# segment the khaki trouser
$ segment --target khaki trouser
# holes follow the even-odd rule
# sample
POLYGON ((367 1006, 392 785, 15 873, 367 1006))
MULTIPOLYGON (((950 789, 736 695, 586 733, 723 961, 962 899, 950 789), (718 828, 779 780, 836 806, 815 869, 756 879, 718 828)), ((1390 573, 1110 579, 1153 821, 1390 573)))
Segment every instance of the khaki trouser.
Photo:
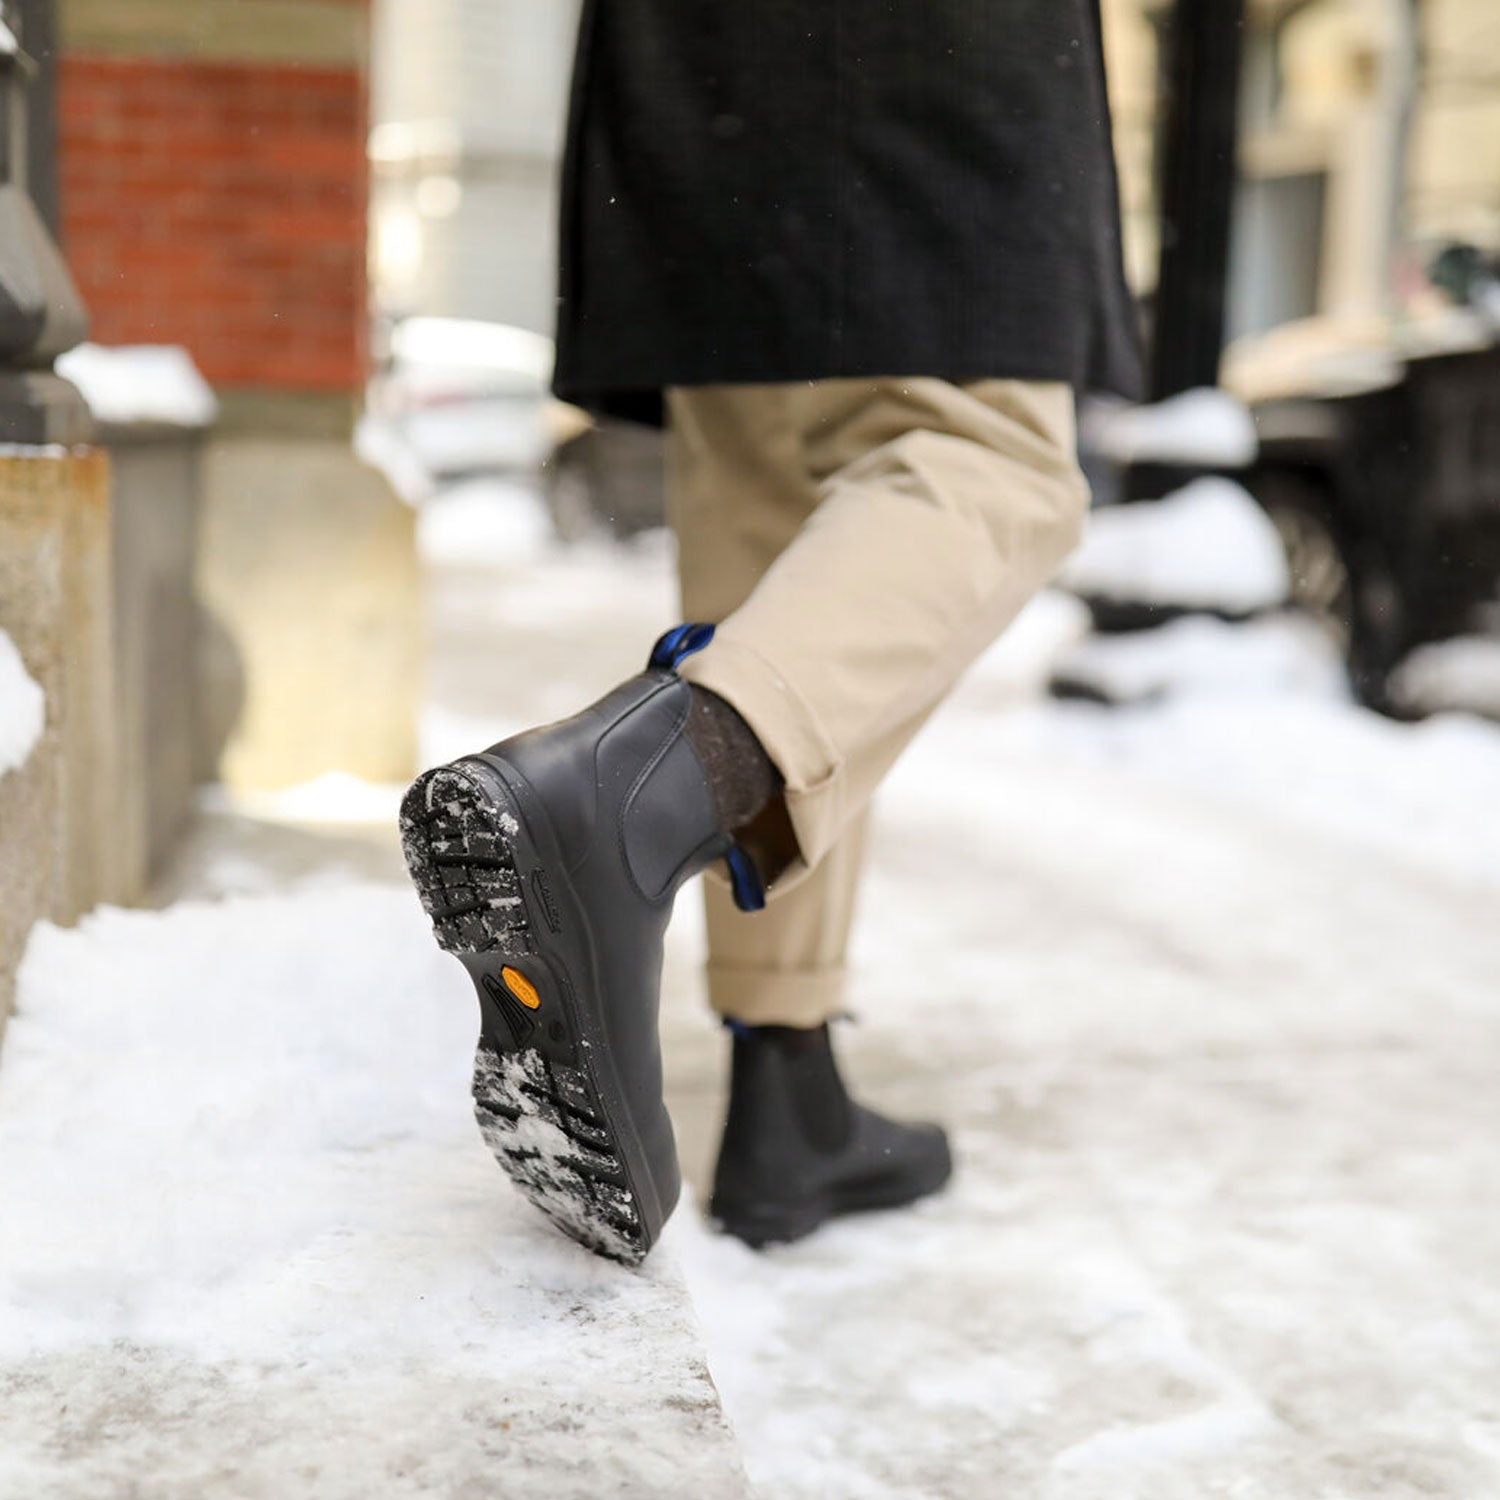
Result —
POLYGON ((684 618, 718 623, 714 642, 682 665, 683 676, 727 698, 748 722, 785 779, 786 804, 803 862, 776 882, 765 912, 746 915, 735 909, 722 879, 707 880, 710 1001, 720 1014, 754 1024, 816 1025, 842 1009, 845 958, 870 798, 888 768, 962 673, 1045 582, 1079 537, 1089 495, 1075 458, 1072 391, 1064 384, 990 380, 960 387, 932 378, 882 378, 797 384, 681 388, 668 392, 667 510, 678 541, 684 618))

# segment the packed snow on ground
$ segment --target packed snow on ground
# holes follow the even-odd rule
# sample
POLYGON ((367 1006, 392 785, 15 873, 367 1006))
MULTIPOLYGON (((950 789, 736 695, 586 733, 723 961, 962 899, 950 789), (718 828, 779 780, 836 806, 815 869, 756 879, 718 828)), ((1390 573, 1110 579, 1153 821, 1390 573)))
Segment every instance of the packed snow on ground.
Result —
POLYGON ((273 822, 286 822, 328 826, 343 825, 365 826, 395 820, 406 784, 374 783, 343 772, 328 772, 305 782, 282 788, 236 791, 232 797, 212 788, 204 796, 204 805, 219 810, 229 809, 273 822))
POLYGON ((419 545, 423 558, 433 566, 500 567, 519 568, 557 545, 551 523, 533 488, 517 480, 492 477, 471 480, 446 488, 438 499, 423 509, 419 518, 419 545))
MULTIPOLYGON (((111 914, 34 944, 0 1071, 0 1453, 0 1493, 45 1494, 52 1474, 187 1476, 169 1496, 269 1494, 630 1494, 615 1471, 687 1496, 733 1494, 701 1469, 717 1451, 672 1279, 680 1261, 755 1494, 765 1500, 1280 1500, 1306 1496, 1492 1500, 1500 1491, 1500 1209, 1494 1167, 1500 1034, 1500 727, 1454 714, 1407 726, 1358 710, 1335 685, 1224 672, 1182 676, 1164 699, 1125 709, 1047 702, 1037 689, 1085 627, 1074 601, 1046 596, 981 660, 895 768, 880 797, 839 1051, 859 1096, 894 1113, 946 1121, 959 1163, 951 1189, 913 1211, 846 1220, 799 1244, 756 1255, 681 1210, 643 1278, 589 1261, 521 1207, 481 1149, 464 1101, 472 1028, 470 992, 428 941, 410 894, 331 880, 317 850, 346 848, 349 830, 302 833, 281 893, 148 917, 111 914), (668 1353, 647 1323, 663 1307, 668 1353)), ((544 541, 533 553, 431 551, 431 714, 455 738, 575 710, 638 665, 674 612, 668 545, 567 550, 544 541)), ((670 1101, 692 1193, 707 1192, 722 1114, 726 1042, 701 1005, 702 915, 684 898, 670 933, 663 1005, 670 1101)))
POLYGON ((1187 616, 1150 630, 1109 635, 1092 635, 1058 657, 1053 670, 1053 685, 1115 703, 1141 702, 1178 691, 1232 695, 1287 693, 1337 698, 1346 692, 1347 675, 1341 654, 1329 634, 1306 616, 1288 612, 1234 626, 1208 616, 1187 616))
POLYGON ((849 998, 860 1024, 840 1028, 839 1044, 862 1096, 902 1115, 944 1119, 955 1133, 958 1169, 950 1191, 913 1212, 851 1220, 763 1257, 690 1226, 683 1255, 716 1377, 759 1495, 779 1499, 1007 1495, 1053 1500, 1273 1500, 1316 1495, 1484 1500, 1500 1491, 1500 1209, 1492 1165, 1500 1108, 1492 1077, 1500 1038, 1500 832, 1484 814, 1500 797, 1500 730, 1467 719, 1399 726, 1312 690, 1185 688, 1162 705, 1130 710, 1046 703, 995 713, 980 670, 892 772, 880 798, 849 998))
MULTIPOLYGON (((1490 1158, 1500 1115, 1492 1080, 1500 1010, 1500 830, 1481 811, 1500 800, 1500 730, 1459 716, 1401 726, 1354 707, 1322 639, 1292 618, 1198 632, 1204 660, 1161 701, 1125 710, 1041 701, 1037 691, 1088 625, 1075 599, 1044 593, 979 662, 894 771, 880 798, 849 997, 859 1023, 840 1027, 839 1046, 860 1095, 898 1114, 943 1119, 955 1130, 959 1169, 951 1191, 915 1211, 842 1222, 802 1244, 758 1256, 680 1213, 672 1228, 707 1341, 709 1360, 758 1494, 769 1500, 883 1500, 1010 1495, 1048 1500, 1278 1500, 1303 1494, 1489 1500, 1500 1488, 1493 1391, 1500 1387, 1500 1221, 1490 1158)), ((434 689, 454 734, 571 711, 639 665, 647 641, 674 616, 669 548, 655 539, 637 549, 544 549, 519 567, 436 569, 434 689)), ((685 900, 671 930, 664 1002, 670 1096, 686 1171, 700 1201, 712 1179, 727 1047, 701 1006, 702 916, 685 900)))
POLYGON ((1392 673, 1388 686, 1393 705, 1406 713, 1425 714, 1447 711, 1469 711, 1500 719, 1500 639, 1490 635, 1460 637, 1419 647, 1408 655, 1392 673))
POLYGON ((1104 401, 1088 408, 1082 433, 1090 446, 1119 465, 1148 462, 1186 466, 1237 468, 1248 466, 1258 453, 1258 440, 1253 418, 1247 408, 1231 394, 1216 388, 1196 388, 1151 405, 1135 406, 1104 401))
POLYGON ((194 1497, 515 1495, 685 1497, 737 1494, 737 1462, 703 1365, 699 1336, 670 1251, 633 1274, 567 1243, 514 1193, 483 1147, 466 1098, 475 1027, 472 992, 458 965, 437 952, 410 888, 343 886, 174 908, 164 915, 102 911, 71 932, 39 928, 26 955, 0 1076, 0 1495, 194 1497))
POLYGON ((1288 596, 1289 576, 1284 550, 1274 525, 1243 487, 1230 480, 1212 476, 1197 479, 1164 499, 1105 507, 1092 513, 1084 542, 1059 572, 1059 583, 1082 596, 1153 605, 1214 609, 1234 615, 1278 607, 1288 596))
POLYGON ((0 776, 18 769, 26 763, 44 731, 46 706, 43 690, 29 674, 10 636, 0 629, 0 776))
POLYGON ((1330 838, 1406 869, 1500 893, 1500 823, 1483 813, 1500 798, 1500 726, 1468 715, 1446 714, 1408 726, 1309 692, 1245 695, 1178 691, 1157 705, 1111 710, 1069 705, 1019 712, 1003 726, 987 726, 984 733, 1078 764, 1109 768, 1142 783, 1212 800, 1214 805, 1274 821, 1293 851, 1300 840, 1330 838))
POLYGON ((1029 602, 1002 636, 988 649, 968 674, 970 696, 979 693, 997 707, 1006 702, 1032 700, 1045 688, 1057 663, 1090 635, 1093 618, 1084 603, 1060 589, 1045 589, 1029 602))
POLYGON ((160 423, 190 427, 210 426, 217 417, 217 400, 186 349, 171 345, 105 346, 85 343, 59 357, 55 369, 78 388, 98 421, 124 425, 160 423))

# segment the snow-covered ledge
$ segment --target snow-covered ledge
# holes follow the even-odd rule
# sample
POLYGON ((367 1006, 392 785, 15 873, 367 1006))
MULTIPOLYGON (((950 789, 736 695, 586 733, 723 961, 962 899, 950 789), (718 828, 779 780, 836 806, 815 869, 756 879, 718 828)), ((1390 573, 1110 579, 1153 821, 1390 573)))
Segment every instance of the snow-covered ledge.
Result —
POLYGON ((97 422, 106 427, 165 426, 194 429, 210 427, 218 415, 218 401, 185 348, 165 345, 107 346, 85 343, 57 358, 55 370, 78 388, 97 422))
POLYGON ((72 932, 42 925, 27 952, 0 1078, 0 1448, 0 1494, 125 1494, 148 1476, 153 1493, 342 1500, 348 1497, 543 1496, 558 1500, 738 1500, 748 1493, 674 1248, 676 1224, 640 1271, 601 1261, 563 1237, 516 1193, 482 1144, 467 1096, 473 1002, 459 968, 432 944, 424 915, 406 887, 320 885, 284 894, 177 906, 161 913, 101 910, 72 932))

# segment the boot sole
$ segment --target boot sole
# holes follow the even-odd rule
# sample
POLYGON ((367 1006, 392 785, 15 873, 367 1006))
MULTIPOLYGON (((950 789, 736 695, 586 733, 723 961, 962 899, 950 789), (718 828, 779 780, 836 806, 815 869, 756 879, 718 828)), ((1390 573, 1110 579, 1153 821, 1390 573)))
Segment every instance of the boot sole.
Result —
POLYGON ((885 1193, 856 1191, 826 1196, 796 1205, 761 1204, 750 1206, 724 1206, 716 1199, 710 1206, 710 1219, 723 1231, 755 1250, 802 1240, 834 1218, 899 1209, 914 1204, 942 1190, 952 1176, 951 1154, 937 1171, 899 1191, 885 1193))
POLYGON ((521 1192, 563 1232, 598 1255, 637 1265, 651 1247, 665 1217, 644 1153, 621 1105, 619 1082, 607 1073, 607 1049, 573 982, 580 956, 563 934, 584 932, 555 857, 549 860, 550 831, 538 837, 503 778, 484 762, 464 761, 425 772, 406 793, 400 817, 405 860, 440 947, 461 960, 475 986, 482 1018, 472 1086, 476 1117, 484 1142, 521 1192))

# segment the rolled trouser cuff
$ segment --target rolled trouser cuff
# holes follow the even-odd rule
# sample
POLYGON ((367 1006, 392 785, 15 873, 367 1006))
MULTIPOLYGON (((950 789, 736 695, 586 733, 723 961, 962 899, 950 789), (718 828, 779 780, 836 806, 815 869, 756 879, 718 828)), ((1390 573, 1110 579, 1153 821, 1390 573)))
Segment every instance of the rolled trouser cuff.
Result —
POLYGON ((722 1017, 748 1025, 782 1025, 809 1029, 820 1025, 845 1010, 845 986, 847 971, 842 965, 821 969, 780 970, 756 967, 733 967, 711 964, 707 968, 709 998, 713 1010, 722 1017))
POLYGON ((682 663, 679 670, 684 678, 726 699, 748 724, 784 780, 784 800, 801 857, 801 865, 777 880, 780 889, 796 884, 801 874, 821 860, 849 819, 838 752, 805 699, 787 677, 749 645, 721 634, 708 647, 682 663))

